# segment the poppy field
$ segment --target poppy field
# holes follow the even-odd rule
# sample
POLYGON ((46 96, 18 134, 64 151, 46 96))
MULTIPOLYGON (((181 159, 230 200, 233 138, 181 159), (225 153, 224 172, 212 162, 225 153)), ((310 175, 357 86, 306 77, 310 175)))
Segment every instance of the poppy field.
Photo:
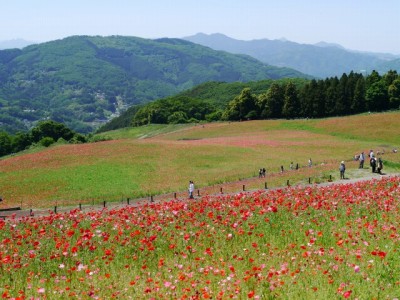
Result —
MULTIPOLYGON (((383 158, 385 165, 385 171, 398 172, 400 168, 400 154, 392 154, 391 150, 400 145, 400 138, 398 131, 400 124, 399 112, 386 113, 314 120, 267 120, 261 121, 213 123, 201 125, 150 125, 104 133, 99 136, 114 139, 101 142, 77 145, 59 144, 38 151, 28 152, 0 159, 0 194, 5 201, 0 204, 0 208, 16 206, 20 206, 24 209, 48 208, 56 206, 78 206, 79 203, 86 204, 117 202, 127 198, 134 199, 169 193, 185 193, 189 179, 194 181, 203 192, 207 187, 224 185, 250 178, 257 178, 259 168, 266 167, 269 188, 283 186, 289 178, 293 183, 302 182, 311 177, 338 178, 337 169, 340 161, 345 160, 348 165, 349 177, 370 175, 366 165, 365 174, 351 174, 351 170, 357 166, 352 164, 353 155, 370 149, 387 151, 383 158), (279 176, 281 166, 288 171, 290 163, 299 164, 300 168, 299 172, 289 172, 279 176), (313 168, 306 168, 310 156, 314 162, 313 168)), ((255 181, 251 189, 262 188, 264 182, 255 181)), ((240 183, 230 191, 240 190, 240 183)))
POLYGON ((398 299, 400 295, 400 235, 399 231, 400 209, 400 177, 385 176, 380 179, 324 186, 290 187, 268 191, 264 190, 220 195, 206 195, 195 200, 174 200, 86 212, 77 210, 46 216, 0 221, 0 293, 3 299, 113 299, 309 299, 398 299))

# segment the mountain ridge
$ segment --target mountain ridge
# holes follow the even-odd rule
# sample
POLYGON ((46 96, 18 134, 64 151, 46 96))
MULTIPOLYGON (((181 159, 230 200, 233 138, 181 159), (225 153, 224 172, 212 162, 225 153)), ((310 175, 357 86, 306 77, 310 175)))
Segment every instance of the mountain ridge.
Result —
POLYGON ((349 50, 339 45, 330 43, 322 42, 318 45, 304 44, 289 41, 262 39, 245 41, 234 39, 220 33, 210 34, 199 33, 195 35, 182 38, 214 49, 226 51, 237 54, 247 54, 265 63, 283 67, 283 66, 293 68, 307 74, 322 78, 334 76, 339 76, 350 71, 370 73, 373 69, 379 72, 388 72, 387 68, 383 69, 390 61, 400 58, 400 56, 391 54, 364 52, 349 50))
POLYGON ((288 77, 312 77, 292 69, 267 65, 248 55, 234 55, 225 51, 219 51, 184 40, 165 38, 152 40, 137 37, 115 36, 72 36, 66 38, 28 46, 22 49, 9 49, 0 51, 0 129, 10 132, 24 131, 33 126, 38 120, 51 119, 65 124, 77 132, 85 133, 93 131, 96 127, 117 115, 131 105, 148 102, 175 94, 201 83, 209 81, 241 82, 288 77))

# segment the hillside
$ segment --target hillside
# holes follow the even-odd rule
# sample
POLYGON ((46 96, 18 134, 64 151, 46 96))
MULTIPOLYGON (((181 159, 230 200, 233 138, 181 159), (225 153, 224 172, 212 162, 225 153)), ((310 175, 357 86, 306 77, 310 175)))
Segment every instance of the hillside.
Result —
MULTIPOLYGON (((291 79, 267 80, 244 82, 234 82, 230 83, 224 82, 217 82, 215 81, 203 83, 170 97, 157 100, 159 102, 165 102, 177 100, 183 98, 188 99, 195 99, 201 102, 200 105, 204 106, 211 104, 216 110, 220 109, 222 110, 226 108, 227 104, 240 94, 243 89, 248 88, 255 94, 261 94, 266 92, 273 83, 282 84, 289 81, 296 82, 297 85, 302 86, 309 80, 298 78, 296 79, 291 79)), ((141 106, 133 106, 124 112, 119 116, 114 118, 109 122, 100 127, 97 132, 103 132, 131 126, 135 115, 141 106)))
POLYGON ((207 81, 243 82, 270 78, 275 79, 286 77, 306 77, 303 73, 286 68, 280 68, 266 65, 248 56, 231 54, 215 50, 186 41, 177 39, 166 39, 151 40, 134 37, 112 36, 108 37, 92 36, 74 36, 59 40, 29 46, 22 49, 10 49, 0 51, 0 129, 12 132, 29 129, 37 120, 48 118, 64 123, 78 132, 90 132, 100 124, 112 118, 133 104, 145 103, 156 99, 172 95, 207 81))
POLYGON ((227 51, 231 53, 242 54, 247 54, 265 63, 278 66, 293 68, 307 74, 322 78, 333 76, 340 76, 351 71, 369 73, 374 69, 381 73, 387 72, 391 69, 396 70, 400 73, 400 69, 394 55, 386 54, 354 52, 339 46, 326 43, 320 43, 315 45, 301 44, 284 40, 272 40, 264 39, 247 41, 237 40, 221 34, 214 34, 208 35, 200 33, 196 35, 187 37, 183 39, 202 45, 207 46, 213 49, 227 51))
POLYGON ((194 180, 197 188, 210 187, 209 193, 216 193, 222 185, 225 190, 238 191, 242 186, 228 184, 243 179, 250 179, 245 184, 250 189, 263 187, 266 180, 270 188, 284 185, 289 178, 292 183, 303 182, 311 177, 316 181, 328 178, 338 179, 338 163, 345 159, 347 167, 346 173, 349 178, 373 175, 367 165, 361 171, 353 160, 355 154, 372 149, 383 152, 384 172, 388 173, 400 170, 400 153, 392 153, 393 148, 400 148, 398 129, 400 125, 400 112, 378 114, 367 114, 348 117, 306 120, 277 120, 211 123, 195 126, 185 124, 175 125, 150 125, 103 133, 102 137, 111 137, 116 139, 102 142, 82 144, 56 144, 40 151, 23 153, 0 159, 0 191, 4 200, 0 207, 21 206, 27 208, 60 206, 107 201, 119 201, 128 197, 135 198, 168 193, 179 192, 181 196, 186 195, 187 180, 194 180), (280 165, 288 170, 290 162, 298 163, 301 170, 280 173, 280 165), (258 180, 257 172, 260 167, 267 167, 267 178, 258 180), (305 167, 310 156, 314 163, 312 168, 305 167))

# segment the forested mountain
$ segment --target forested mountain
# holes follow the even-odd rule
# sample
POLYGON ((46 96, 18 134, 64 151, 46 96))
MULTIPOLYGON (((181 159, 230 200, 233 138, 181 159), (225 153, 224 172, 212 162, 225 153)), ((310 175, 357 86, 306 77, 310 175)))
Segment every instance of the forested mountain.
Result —
POLYGON ((243 82, 270 78, 275 79, 286 77, 306 77, 306 75, 292 69, 269 66, 245 55, 235 55, 215 50, 186 41, 177 39, 163 39, 151 40, 134 37, 112 36, 108 37, 92 36, 74 36, 63 39, 29 46, 22 49, 10 49, 0 51, 0 129, 10 132, 25 131, 32 127, 38 120, 49 119, 66 124, 69 128, 82 133, 89 132, 133 104, 146 103, 153 100, 173 95, 206 81, 243 82))
POLYGON ((213 49, 226 51, 232 53, 249 55, 265 63, 278 66, 293 68, 307 74, 322 78, 333 76, 340 76, 344 73, 348 73, 352 71, 368 74, 375 70, 380 73, 384 73, 390 70, 396 70, 400 73, 399 62, 396 63, 396 56, 389 54, 365 53, 346 50, 342 46, 326 43, 319 43, 315 45, 301 44, 285 40, 272 40, 264 39, 247 41, 237 40, 221 34, 214 34, 208 35, 200 33, 183 39, 202 45, 207 46, 213 49))

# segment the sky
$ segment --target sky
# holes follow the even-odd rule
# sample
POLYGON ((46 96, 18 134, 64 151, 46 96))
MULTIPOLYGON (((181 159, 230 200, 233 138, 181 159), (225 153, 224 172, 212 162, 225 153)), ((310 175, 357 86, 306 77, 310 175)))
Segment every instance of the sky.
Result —
POLYGON ((268 39, 286 39, 297 43, 314 44, 322 41, 339 44, 348 49, 354 50, 400 54, 400 0, 229 0, 76 0, 0 0, 0 41, 11 40, 21 38, 29 41, 42 42, 59 39, 73 35, 118 35, 133 36, 152 39, 161 37, 180 38, 193 35, 200 32, 208 34, 221 33, 233 38, 241 40, 268 39))

